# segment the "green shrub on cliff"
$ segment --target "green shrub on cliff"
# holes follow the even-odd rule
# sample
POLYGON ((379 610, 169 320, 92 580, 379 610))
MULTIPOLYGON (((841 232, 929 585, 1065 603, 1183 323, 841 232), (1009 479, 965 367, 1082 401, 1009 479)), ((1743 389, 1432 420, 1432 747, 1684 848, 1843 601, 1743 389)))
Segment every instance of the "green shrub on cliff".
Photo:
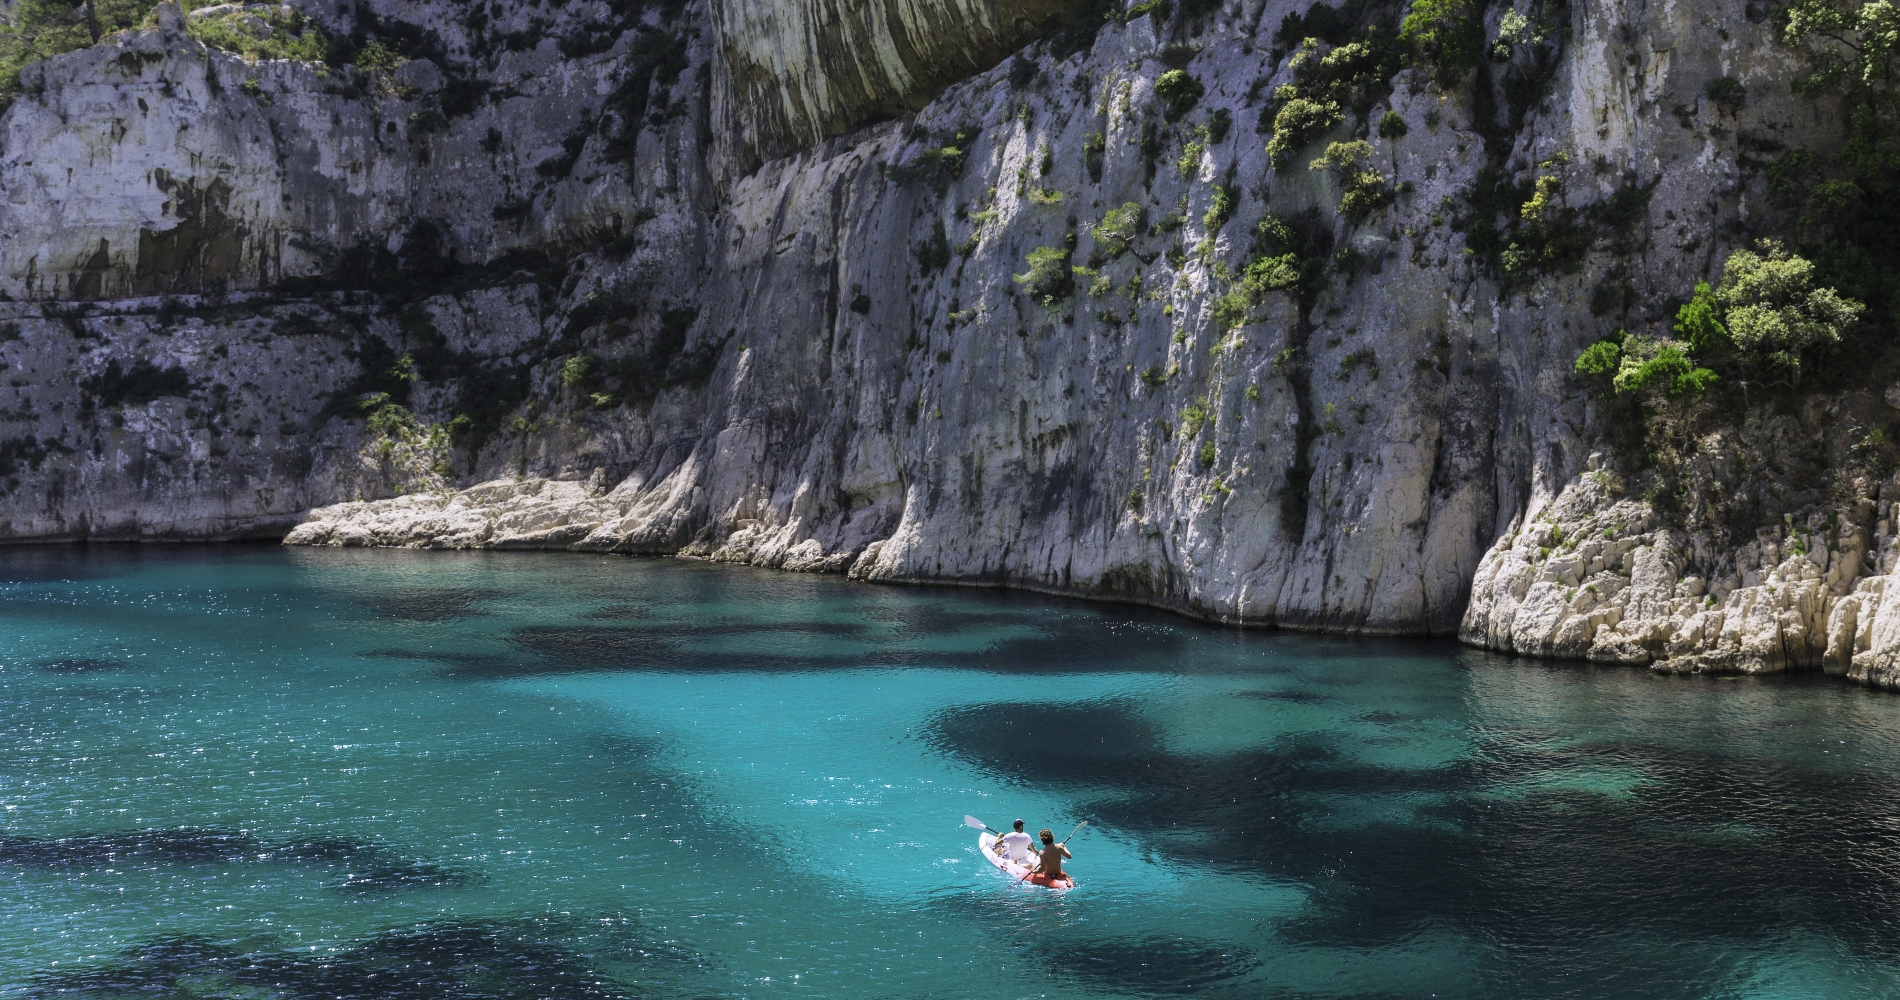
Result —
POLYGON ((1105 213, 1099 223, 1089 231, 1097 246, 1111 259, 1119 257, 1128 251, 1141 232, 1142 206, 1133 201, 1105 213))
POLYGON ((1286 292, 1306 310, 1329 281, 1329 224, 1322 222, 1317 211, 1311 211, 1290 219, 1269 214, 1255 228, 1252 257, 1232 287, 1215 302, 1213 313, 1216 331, 1224 332, 1244 324, 1254 308, 1275 292, 1286 292))
POLYGON ((1562 203, 1563 183, 1556 174, 1545 174, 1536 178, 1532 185, 1532 195, 1519 207, 1516 232, 1499 256, 1500 267, 1508 275, 1529 275, 1554 272, 1573 272, 1581 265, 1590 243, 1590 234, 1577 220, 1575 211, 1562 203))
POLYGON ((1726 326, 1727 338, 1741 354, 1759 364, 1787 371, 1792 389, 1799 391, 1805 356, 1820 347, 1835 344, 1864 311, 1864 304, 1841 295, 1832 287, 1817 287, 1815 267, 1809 260, 1789 253, 1777 241, 1765 240, 1758 245, 1759 252, 1738 249, 1725 264, 1722 282, 1710 298, 1723 310, 1711 329, 1701 311, 1704 307, 1701 295, 1683 310, 1696 310, 1690 319, 1708 336, 1726 326))
POLYGON ((1402 22, 1399 40, 1410 48, 1419 61, 1435 66, 1443 77, 1457 76, 1476 67, 1486 52, 1482 0, 1416 0, 1402 22))
POLYGON ((1083 147, 1084 163, 1091 181, 1097 184, 1101 181, 1105 158, 1106 138, 1103 132, 1092 132, 1085 138, 1083 147))
POLYGON ((1023 287, 1026 293, 1048 305, 1074 294, 1074 275, 1070 264, 1071 251, 1046 246, 1033 249, 1027 256, 1028 271, 1014 276, 1014 281, 1023 287))
POLYGON ((1211 234, 1221 229, 1231 218, 1239 202, 1240 190, 1237 186, 1225 184, 1216 184, 1213 189, 1208 207, 1203 214, 1202 221, 1207 232, 1211 234))
MULTIPOLYGON (((1336 102, 1299 96, 1296 92, 1286 94, 1286 99, 1274 116, 1272 135, 1265 148, 1274 168, 1284 168, 1291 160, 1294 153, 1308 145, 1344 120, 1344 115, 1336 102)), ((1281 87, 1283 92, 1292 90, 1292 84, 1281 87)))
POLYGON ((1321 38, 1305 37, 1288 61, 1295 80, 1276 89, 1263 121, 1272 122, 1267 151, 1275 169, 1284 169, 1295 154, 1344 121, 1347 110, 1363 121, 1373 107, 1390 93, 1390 79, 1401 66, 1400 53, 1388 28, 1375 19, 1343 44, 1327 49, 1321 38))
POLYGON ((1341 188, 1340 214, 1357 226, 1394 201, 1395 194, 1386 175, 1373 168, 1373 148, 1362 139, 1349 142, 1329 144, 1325 156, 1311 162, 1310 169, 1331 171, 1341 188))
POLYGON ((1537 173, 1521 183, 1511 183, 1499 167, 1483 166, 1462 197, 1469 210, 1454 220, 1454 228, 1464 233, 1465 246, 1491 267, 1506 286, 1521 286, 1549 274, 1573 273, 1580 269, 1595 244, 1616 253, 1629 249, 1647 212, 1651 186, 1626 185, 1604 200, 1581 207, 1570 207, 1566 198, 1569 157, 1561 152, 1537 164, 1537 173))
POLYGON ((920 273, 928 275, 943 269, 949 263, 951 252, 946 230, 941 219, 934 220, 931 233, 913 248, 913 253, 919 264, 920 273))
POLYGON ((93 45, 107 34, 140 24, 155 5, 155 0, 95 0, 89 3, 73 3, 66 0, 17 0, 0 6, 0 113, 19 95, 21 69, 45 58, 93 45))
POLYGON ((331 42, 322 30, 307 21, 302 14, 293 9, 283 12, 272 10, 257 15, 242 9, 235 12, 215 16, 194 18, 187 20, 187 34, 208 46, 240 54, 249 60, 270 59, 290 59, 314 62, 325 61, 331 50, 331 42))
POLYGON ((1706 282, 1698 282, 1694 288, 1691 300, 1678 308, 1674 329, 1686 338, 1692 350, 1706 350, 1715 347, 1729 335, 1719 318, 1719 308, 1710 285, 1706 282))
POLYGON ((1717 381, 1717 374, 1710 369, 1697 366, 1683 346, 1675 342, 1640 336, 1631 336, 1620 330, 1613 335, 1587 348, 1574 363, 1575 371, 1613 396, 1649 399, 1674 399, 1699 394, 1717 381))
POLYGON ((915 157, 903 163, 888 163, 883 166, 884 177, 896 183, 905 186, 928 186, 941 194, 951 182, 960 177, 967 161, 966 152, 969 146, 981 133, 978 126, 963 126, 938 133, 929 140, 937 144, 926 148, 915 157))
POLYGON ((588 393, 598 381, 594 366, 594 357, 586 354, 579 354, 568 358, 563 364, 561 370, 561 383, 564 388, 577 393, 588 393))
MULTIPOLYGON (((1900 361, 1900 330, 1895 311, 1900 302, 1900 154, 1900 9, 1886 2, 1855 0, 1791 0, 1778 13, 1782 39, 1805 63, 1793 84, 1795 93, 1814 102, 1817 121, 1838 123, 1838 134, 1820 137, 1815 148, 1795 147, 1782 151, 1765 171, 1771 197, 1782 212, 1777 227, 1790 252, 1813 263, 1812 282, 1866 306, 1845 331, 1841 350, 1817 351, 1800 366, 1804 382, 1819 377, 1824 385, 1889 384, 1900 361)), ((1744 108, 1747 94, 1738 85, 1710 83, 1709 97, 1730 114, 1744 108)))
POLYGON ((1736 250, 1726 261, 1719 286, 1697 283, 1690 299, 1677 308, 1673 341, 1618 333, 1585 349, 1574 364, 1575 371, 1609 395, 1653 402, 1697 395, 1719 382, 1718 368, 1729 373, 1741 387, 1770 384, 1784 374, 1786 387, 1798 392, 1806 363, 1816 350, 1839 342, 1864 311, 1864 305, 1817 283, 1813 263, 1766 239, 1753 250, 1736 250))
POLYGON ((1161 102, 1165 117, 1171 121, 1178 120, 1194 107, 1204 94, 1205 88, 1199 80, 1183 70, 1175 69, 1163 73, 1154 83, 1154 92, 1161 102))

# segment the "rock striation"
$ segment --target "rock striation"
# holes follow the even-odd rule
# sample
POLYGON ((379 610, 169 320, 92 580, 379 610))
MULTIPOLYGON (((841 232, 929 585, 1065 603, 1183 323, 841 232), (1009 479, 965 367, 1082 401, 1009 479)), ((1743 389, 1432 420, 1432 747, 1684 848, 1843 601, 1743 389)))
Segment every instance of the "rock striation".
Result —
POLYGON ((713 93, 714 117, 724 132, 731 167, 744 170, 851 130, 868 121, 918 111, 947 86, 986 70, 1036 36, 1070 5, 1064 0, 873 0, 867 4, 831 0, 713 0, 711 14, 725 72, 717 76, 713 93))
POLYGON ((167 7, 151 26, 39 64, 0 122, 0 350, 18 376, 0 390, 0 529, 10 539, 227 537, 285 532, 291 544, 579 549, 682 555, 891 581, 960 580, 1143 602, 1225 622, 1383 634, 1453 633, 1490 648, 1696 670, 1830 669, 1889 684, 1900 619, 1885 603, 1894 501, 1881 487, 1777 500, 1766 534, 1697 531, 1618 491, 1571 359, 1613 326, 1658 322, 1768 197, 1745 149, 1820 139, 1812 109, 1787 94, 1793 63, 1744 4, 1493 4, 1486 35, 1509 13, 1541 32, 1451 83, 1424 67, 1392 65, 1278 159, 1267 151, 1282 93, 1357 59, 1346 36, 1301 46, 1308 4, 1279 0, 1141 6, 1060 48, 1036 37, 1077 5, 1017 0, 593 2, 541 7, 379 0, 349 13, 310 8, 312 24, 391 40, 395 65, 329 65, 220 52, 167 7), (1588 249, 1571 265, 1511 272, 1473 246, 1474 196, 1488 184, 1550 190, 1588 249), (1379 185, 1369 210, 1343 209, 1358 174, 1308 164, 1353 141, 1379 185), (1716 77, 1746 86, 1745 107, 1706 99, 1716 77))
POLYGON ((1702 502, 1700 524, 1660 516, 1653 501, 1626 496, 1622 479, 1598 456, 1559 495, 1526 511, 1485 557, 1476 574, 1460 637, 1473 645, 1526 655, 1636 665, 1673 673, 1759 674, 1820 670, 1879 687, 1900 687, 1894 664, 1900 661, 1900 607, 1885 598, 1900 562, 1900 476, 1836 475, 1833 484, 1818 469, 1853 470, 1848 455, 1828 455, 1829 447, 1845 450, 1840 429, 1879 415, 1880 404, 1865 400, 1813 405, 1807 414, 1753 413, 1729 442, 1713 443, 1703 453, 1717 458, 1696 471, 1694 492, 1748 503, 1747 489, 1792 495, 1770 506, 1793 508, 1775 523, 1754 527, 1744 542, 1719 522, 1721 511, 1702 502), (1710 468, 1734 462, 1748 468, 1710 468))

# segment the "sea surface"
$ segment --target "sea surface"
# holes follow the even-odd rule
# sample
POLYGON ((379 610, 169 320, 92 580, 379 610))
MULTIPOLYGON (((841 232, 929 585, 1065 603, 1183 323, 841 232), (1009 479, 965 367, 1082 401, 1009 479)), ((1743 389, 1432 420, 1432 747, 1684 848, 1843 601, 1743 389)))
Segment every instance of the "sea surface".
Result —
POLYGON ((1900 698, 1819 679, 1725 681, 1483 655, 1446 642, 1368 641, 1215 628, 1140 609, 985 590, 868 586, 825 577, 605 556, 284 550, 273 547, 0 549, 0 997, 591 998, 1575 997, 1580 998, 1900 996, 1900 698), (1079 887, 1066 893, 1013 884, 980 857, 964 815, 1069 833, 1079 887))

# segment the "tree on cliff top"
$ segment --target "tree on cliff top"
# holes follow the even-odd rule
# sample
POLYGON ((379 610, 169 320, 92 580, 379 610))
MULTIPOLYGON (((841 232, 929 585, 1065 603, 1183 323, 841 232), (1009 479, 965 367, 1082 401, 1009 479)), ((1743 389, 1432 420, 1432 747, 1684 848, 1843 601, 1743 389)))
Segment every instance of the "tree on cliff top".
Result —
POLYGON ((1656 402, 1697 396, 1718 382, 1717 368, 1728 373, 1743 390, 1777 371, 1786 373, 1788 387, 1798 392, 1804 370, 1816 350, 1839 342, 1864 311, 1864 305, 1818 283, 1814 264, 1771 240, 1762 240, 1754 250, 1737 250, 1727 259, 1719 286, 1697 283, 1692 298, 1677 309, 1673 340, 1618 333, 1587 348, 1575 361, 1575 371, 1613 396, 1656 402))
POLYGON ((20 69, 48 57, 94 44, 105 34, 139 24, 154 6, 157 0, 91 0, 77 3, 70 0, 18 0, 0 7, 0 112, 10 105, 19 92, 20 69))
POLYGON ((1793 82, 1795 94, 1815 100, 1832 117, 1836 107, 1842 135, 1831 156, 1801 146, 1785 150, 1766 170, 1770 195, 1790 212, 1790 241, 1813 266, 1811 281, 1867 306, 1851 349, 1835 352, 1838 363, 1820 375, 1828 381, 1853 382, 1864 378, 1887 379, 1898 362, 1893 309, 1900 303, 1900 86, 1900 9, 1887 0, 1793 0, 1778 14, 1783 40, 1804 58, 1804 72, 1793 82))
MULTIPOLYGON (((1817 287, 1815 266, 1808 260, 1788 253, 1777 241, 1765 240, 1759 244, 1760 253, 1738 249, 1726 262, 1722 283, 1712 297, 1723 309, 1728 338, 1744 355, 1788 372, 1792 388, 1799 390, 1805 355, 1822 346, 1837 343, 1865 309, 1861 303, 1840 295, 1833 287, 1817 287)), ((1698 302, 1692 301, 1682 312, 1691 312, 1698 302)))
POLYGON ((1486 52, 1482 4, 1471 0, 1416 0, 1401 25, 1399 41, 1412 48, 1421 61, 1432 63, 1443 76, 1458 76, 1477 66, 1486 52))

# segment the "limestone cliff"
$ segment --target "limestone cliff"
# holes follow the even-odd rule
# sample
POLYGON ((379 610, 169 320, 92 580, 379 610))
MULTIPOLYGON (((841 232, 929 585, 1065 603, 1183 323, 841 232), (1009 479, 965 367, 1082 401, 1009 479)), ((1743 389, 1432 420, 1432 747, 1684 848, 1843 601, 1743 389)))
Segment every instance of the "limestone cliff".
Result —
MULTIPOLYGON (((1586 493, 1600 439, 1569 363, 1610 326, 1653 321, 1711 265, 1766 195, 1744 144, 1798 141, 1820 126, 1787 89, 1791 60, 1742 4, 1528 3, 1487 9, 1487 60, 1458 78, 1376 56, 1403 6, 1359 3, 1322 17, 1286 0, 1145 5, 1092 31, 1074 53, 1032 39, 1078 5, 971 0, 491 6, 484 23, 420 0, 365 8, 354 31, 406 41, 407 62, 372 68, 244 58, 204 46, 163 8, 155 27, 45 62, 0 124, 0 287, 12 298, 3 521, 12 538, 230 535, 295 528, 296 543, 578 548, 689 555, 877 579, 1001 584, 1146 602, 1224 621, 1377 633, 1454 632, 1501 649, 1630 659, 1677 639, 1598 639, 1651 603, 1686 621, 1700 592, 1676 589, 1670 530, 1628 498, 1586 493), (1487 207, 1486 190, 1543 190, 1580 245, 1565 263, 1501 267, 1479 230, 1544 253, 1531 223, 1487 207), (1341 110, 1266 148, 1288 95, 1325 86, 1341 110), (1599 536, 1551 566, 1547 525, 1568 517, 1599 536), (1707 99, 1718 77, 1747 87, 1745 107, 1707 99), (1357 165, 1309 168, 1335 142, 1357 165)), ((1837 604, 1861 573, 1844 554, 1803 577, 1837 604)), ((1784 538, 1734 556, 1736 599, 1751 571, 1788 560, 1784 538)), ((1855 529, 1829 528, 1843 554, 1887 531, 1858 512, 1855 529)), ((1675 631, 1685 650, 1715 648, 1707 620, 1675 631)))
POLYGON ((919 110, 948 85, 987 69, 1037 35, 1067 6, 1066 0, 873 0, 867 4, 830 0, 714 0, 711 11, 724 70, 714 79, 715 118, 733 167, 750 171, 764 158, 776 158, 854 128, 867 121, 919 110))

